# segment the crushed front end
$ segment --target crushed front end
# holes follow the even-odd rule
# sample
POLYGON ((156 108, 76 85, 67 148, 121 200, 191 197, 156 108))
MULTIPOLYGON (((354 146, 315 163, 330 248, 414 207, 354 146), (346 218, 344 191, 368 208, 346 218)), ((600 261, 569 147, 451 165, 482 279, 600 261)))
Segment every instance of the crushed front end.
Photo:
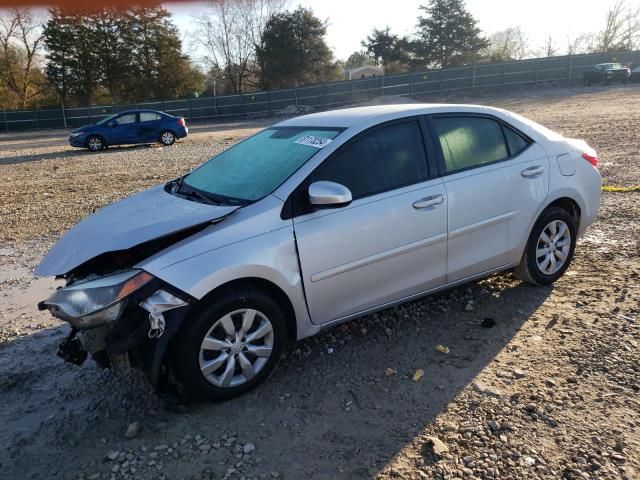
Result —
POLYGON ((82 364, 89 354, 102 368, 118 368, 137 367, 145 371, 154 387, 161 389, 167 376, 166 353, 172 338, 177 332, 193 304, 193 299, 142 270, 136 269, 127 269, 103 275, 89 275, 82 278, 68 277, 66 286, 59 288, 46 300, 38 304, 39 310, 49 310, 52 315, 71 324, 72 330, 59 347, 58 355, 66 361, 76 364, 82 364))

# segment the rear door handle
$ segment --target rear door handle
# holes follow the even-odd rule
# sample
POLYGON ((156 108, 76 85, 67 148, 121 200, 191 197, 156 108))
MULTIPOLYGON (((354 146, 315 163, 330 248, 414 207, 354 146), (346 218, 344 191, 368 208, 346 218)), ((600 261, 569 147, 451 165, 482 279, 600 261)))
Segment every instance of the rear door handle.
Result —
POLYGON ((536 166, 529 167, 521 171, 521 175, 526 178, 534 178, 540 176, 544 171, 544 170, 543 166, 538 165, 536 166))
POLYGON ((439 206, 443 204, 445 199, 444 195, 440 194, 439 195, 435 195, 422 198, 412 203, 413 208, 418 210, 422 210, 427 209, 432 207, 434 208, 439 206))

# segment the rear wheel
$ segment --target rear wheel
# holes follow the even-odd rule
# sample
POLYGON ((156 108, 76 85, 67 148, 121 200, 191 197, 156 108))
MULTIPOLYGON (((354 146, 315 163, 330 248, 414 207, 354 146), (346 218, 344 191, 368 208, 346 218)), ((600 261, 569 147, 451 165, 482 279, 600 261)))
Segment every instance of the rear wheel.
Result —
POLYGON ((170 146, 174 144, 176 140, 176 136, 175 135, 172 131, 166 130, 162 132, 161 133, 159 137, 159 141, 162 145, 166 146, 170 146))
POLYGON ((254 388, 267 378, 277 365, 286 342, 286 331, 284 314, 276 301, 265 293, 251 288, 232 288, 222 292, 212 301, 196 311, 188 321, 189 325, 179 338, 173 353, 173 364, 178 378, 192 392, 211 401, 222 401, 238 396, 254 388))
POLYGON ((105 143, 102 137, 96 135, 92 135, 87 138, 86 144, 88 149, 88 150, 92 152, 96 152, 104 149, 105 147, 105 143))
POLYGON ((542 213, 533 227, 520 263, 515 272, 519 279, 533 284, 548 285, 554 282, 563 275, 569 266, 574 254, 577 230, 574 218, 565 210, 559 207, 550 207, 542 213))

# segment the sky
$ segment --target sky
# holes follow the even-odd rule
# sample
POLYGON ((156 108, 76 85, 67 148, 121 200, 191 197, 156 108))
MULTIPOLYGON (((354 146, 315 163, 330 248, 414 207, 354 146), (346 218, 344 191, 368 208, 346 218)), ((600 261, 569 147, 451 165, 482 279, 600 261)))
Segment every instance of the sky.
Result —
MULTIPOLYGON (((478 21, 481 28, 487 35, 511 27, 521 27, 528 36, 532 49, 541 49, 550 34, 562 54, 566 48, 567 36, 574 36, 581 33, 598 31, 603 27, 607 10, 616 0, 466 0, 467 8, 478 21)), ((425 4, 427 0, 397 0, 391 1, 371 0, 292 0, 289 6, 294 9, 297 5, 312 8, 317 17, 328 21, 327 42, 332 49, 336 58, 344 60, 353 52, 361 49, 360 43, 374 28, 391 27, 392 32, 401 35, 408 35, 414 32, 419 12, 418 5, 425 4)), ((193 15, 201 13, 206 7, 206 2, 189 2, 178 4, 172 3, 165 5, 174 15, 174 20, 184 35, 193 30, 193 15)), ((626 0, 629 7, 640 8, 640 0, 626 0)), ((198 51, 191 51, 192 56, 198 51)))

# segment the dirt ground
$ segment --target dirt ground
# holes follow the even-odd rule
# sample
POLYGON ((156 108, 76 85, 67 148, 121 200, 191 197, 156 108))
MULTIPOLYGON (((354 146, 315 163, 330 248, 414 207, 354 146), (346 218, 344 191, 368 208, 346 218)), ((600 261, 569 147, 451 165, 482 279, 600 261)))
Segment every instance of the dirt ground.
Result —
MULTIPOLYGON (((58 236, 81 218, 109 202, 180 175, 266 123, 196 126, 187 140, 167 149, 154 146, 115 148, 94 155, 67 147, 64 132, 0 134, 0 473, 0 478, 79 479, 161 478, 410 479, 640 479, 640 192, 604 193, 599 218, 579 243, 574 261, 566 275, 552 287, 531 287, 505 273, 357 320, 291 346, 272 378, 254 392, 224 404, 194 404, 181 414, 167 411, 137 372, 101 371, 89 361, 79 368, 65 363, 54 354, 68 327, 34 307, 56 286, 52 279, 33 279, 31 270, 58 236), (448 355, 435 350, 436 344, 448 345, 448 355)), ((582 138, 598 150, 604 185, 640 186, 640 87, 549 89, 493 95, 451 97, 437 100, 488 104, 513 110, 573 138, 582 138)))

